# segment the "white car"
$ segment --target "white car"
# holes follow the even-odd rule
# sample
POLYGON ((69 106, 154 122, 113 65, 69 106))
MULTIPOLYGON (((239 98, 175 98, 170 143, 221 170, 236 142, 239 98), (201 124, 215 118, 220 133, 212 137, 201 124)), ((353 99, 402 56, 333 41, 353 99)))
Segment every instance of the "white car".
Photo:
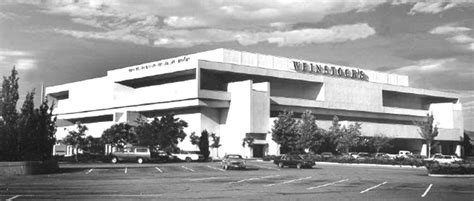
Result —
POLYGON ((197 153, 192 151, 181 151, 178 153, 173 153, 172 156, 175 156, 177 159, 188 162, 195 161, 203 160, 204 159, 203 155, 197 153))
POLYGON ((425 161, 435 161, 441 163, 451 163, 459 161, 463 161, 463 159, 458 157, 454 155, 447 155, 435 154, 434 156, 428 159, 425 159, 425 161))

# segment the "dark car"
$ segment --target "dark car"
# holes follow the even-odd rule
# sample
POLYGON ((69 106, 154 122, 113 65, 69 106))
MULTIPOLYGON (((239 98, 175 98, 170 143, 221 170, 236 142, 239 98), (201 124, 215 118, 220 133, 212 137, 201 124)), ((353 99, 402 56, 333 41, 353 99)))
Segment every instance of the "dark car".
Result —
POLYGON ((225 155, 221 163, 223 169, 229 170, 230 168, 245 169, 246 167, 246 163, 242 156, 237 154, 227 154, 229 155, 225 155))
POLYGON ((325 160, 329 159, 334 157, 333 153, 329 152, 322 152, 321 155, 321 157, 325 160))
POLYGON ((152 151, 151 154, 152 160, 158 162, 162 162, 175 161, 179 160, 174 156, 172 155, 168 152, 162 150, 158 150, 156 151, 152 151))
POLYGON ((301 157, 300 155, 282 155, 279 159, 275 159, 274 162, 278 167, 282 168, 286 166, 291 167, 302 168, 304 167, 311 168, 316 164, 313 160, 301 157))
POLYGON ((120 161, 135 161, 140 164, 146 161, 150 161, 151 159, 151 153, 149 148, 145 147, 128 147, 111 153, 110 158, 111 163, 116 163, 120 161))

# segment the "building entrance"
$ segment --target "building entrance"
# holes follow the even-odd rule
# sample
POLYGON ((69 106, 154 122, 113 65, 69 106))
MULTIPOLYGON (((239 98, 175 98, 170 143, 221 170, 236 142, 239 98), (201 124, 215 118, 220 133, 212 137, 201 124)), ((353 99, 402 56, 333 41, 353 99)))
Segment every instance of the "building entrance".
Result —
POLYGON ((253 157, 256 158, 260 158, 264 156, 264 146, 266 145, 253 145, 253 157))

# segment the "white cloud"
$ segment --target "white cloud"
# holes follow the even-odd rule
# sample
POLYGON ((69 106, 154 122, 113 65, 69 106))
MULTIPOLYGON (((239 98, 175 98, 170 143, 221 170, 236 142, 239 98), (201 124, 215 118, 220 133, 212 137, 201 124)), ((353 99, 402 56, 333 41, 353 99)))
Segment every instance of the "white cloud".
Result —
POLYGON ((405 74, 417 74, 412 72, 424 73, 448 71, 449 69, 449 64, 452 63, 456 62, 456 58, 448 58, 446 59, 430 59, 422 60, 418 61, 412 65, 407 66, 396 69, 395 72, 405 74), (410 72, 412 73, 407 73, 410 72))
POLYGON ((180 0, 142 1, 86 0, 72 0, 68 2, 57 0, 42 0, 35 3, 43 7, 44 12, 56 15, 69 15, 74 23, 86 25, 104 30, 92 32, 81 30, 55 28, 55 32, 81 38, 89 38, 130 42, 140 44, 154 44, 159 46, 182 47, 187 47, 198 44, 204 44, 222 41, 237 41, 242 44, 246 45, 264 42, 274 43, 281 46, 311 43, 342 42, 364 38, 375 33, 373 29, 366 24, 342 25, 327 28, 315 29, 291 30, 293 24, 306 22, 313 23, 328 15, 351 11, 368 12, 386 1, 348 1, 266 0, 257 1, 249 0, 236 0, 232 1, 212 0, 194 1, 180 0), (292 36, 299 37, 292 40, 292 36))
POLYGON ((469 31, 472 29, 467 27, 463 27, 448 25, 443 25, 445 26, 440 26, 433 29, 428 33, 435 34, 455 34, 463 32, 469 31))
POLYGON ((33 56, 31 53, 23 51, 13 50, 4 49, 0 49, 0 63, 1 65, 10 66, 15 66, 19 70, 28 70, 36 68, 36 65, 37 61, 31 57, 33 56))
POLYGON ((206 22, 200 20, 195 18, 196 17, 183 17, 175 16, 171 16, 164 19, 164 23, 171 27, 181 28, 185 28, 198 27, 205 26, 207 25, 206 22))
POLYGON ((448 25, 443 25, 445 26, 440 26, 435 28, 430 31, 431 34, 439 34, 448 35, 449 37, 445 39, 451 42, 459 44, 463 46, 463 48, 465 48, 471 51, 474 51, 474 38, 468 35, 468 32, 471 32, 472 30, 471 28, 458 26, 448 25))
POLYGON ((461 35, 456 35, 448 39, 448 40, 458 43, 474 43, 474 38, 471 37, 464 34, 459 34, 461 35))
POLYGON ((442 12, 451 8, 455 7, 458 4, 451 2, 438 2, 428 1, 426 2, 417 2, 412 8, 409 12, 410 15, 413 15, 417 13, 421 13, 436 14, 442 12))
POLYGON ((208 44, 222 42, 236 41, 243 45, 251 45, 263 42, 278 44, 280 46, 291 46, 314 43, 334 43, 355 40, 369 37, 371 35, 375 34, 375 30, 367 24, 356 24, 352 25, 342 25, 330 27, 326 29, 305 29, 288 31, 260 32, 239 31, 216 29, 179 30, 167 29, 155 29, 144 31, 146 34, 140 33, 143 31, 136 27, 132 27, 119 31, 97 32, 89 32, 69 30, 56 30, 56 32, 80 38, 104 39, 109 40, 115 40, 140 44, 147 44, 153 41, 153 45, 163 47, 187 47, 200 44, 208 44))
POLYGON ((15 67, 19 70, 25 70, 23 71, 30 70, 36 68, 37 61, 33 59, 17 59, 15 63, 15 67))

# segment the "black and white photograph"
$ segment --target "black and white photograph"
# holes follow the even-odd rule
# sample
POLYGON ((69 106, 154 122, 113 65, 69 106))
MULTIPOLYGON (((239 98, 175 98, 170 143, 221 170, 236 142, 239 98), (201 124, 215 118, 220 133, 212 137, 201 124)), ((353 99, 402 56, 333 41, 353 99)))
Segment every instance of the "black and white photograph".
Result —
POLYGON ((325 200, 459 200, 474 201, 474 0, 150 0, 0 0, 0 200, 325 200))

